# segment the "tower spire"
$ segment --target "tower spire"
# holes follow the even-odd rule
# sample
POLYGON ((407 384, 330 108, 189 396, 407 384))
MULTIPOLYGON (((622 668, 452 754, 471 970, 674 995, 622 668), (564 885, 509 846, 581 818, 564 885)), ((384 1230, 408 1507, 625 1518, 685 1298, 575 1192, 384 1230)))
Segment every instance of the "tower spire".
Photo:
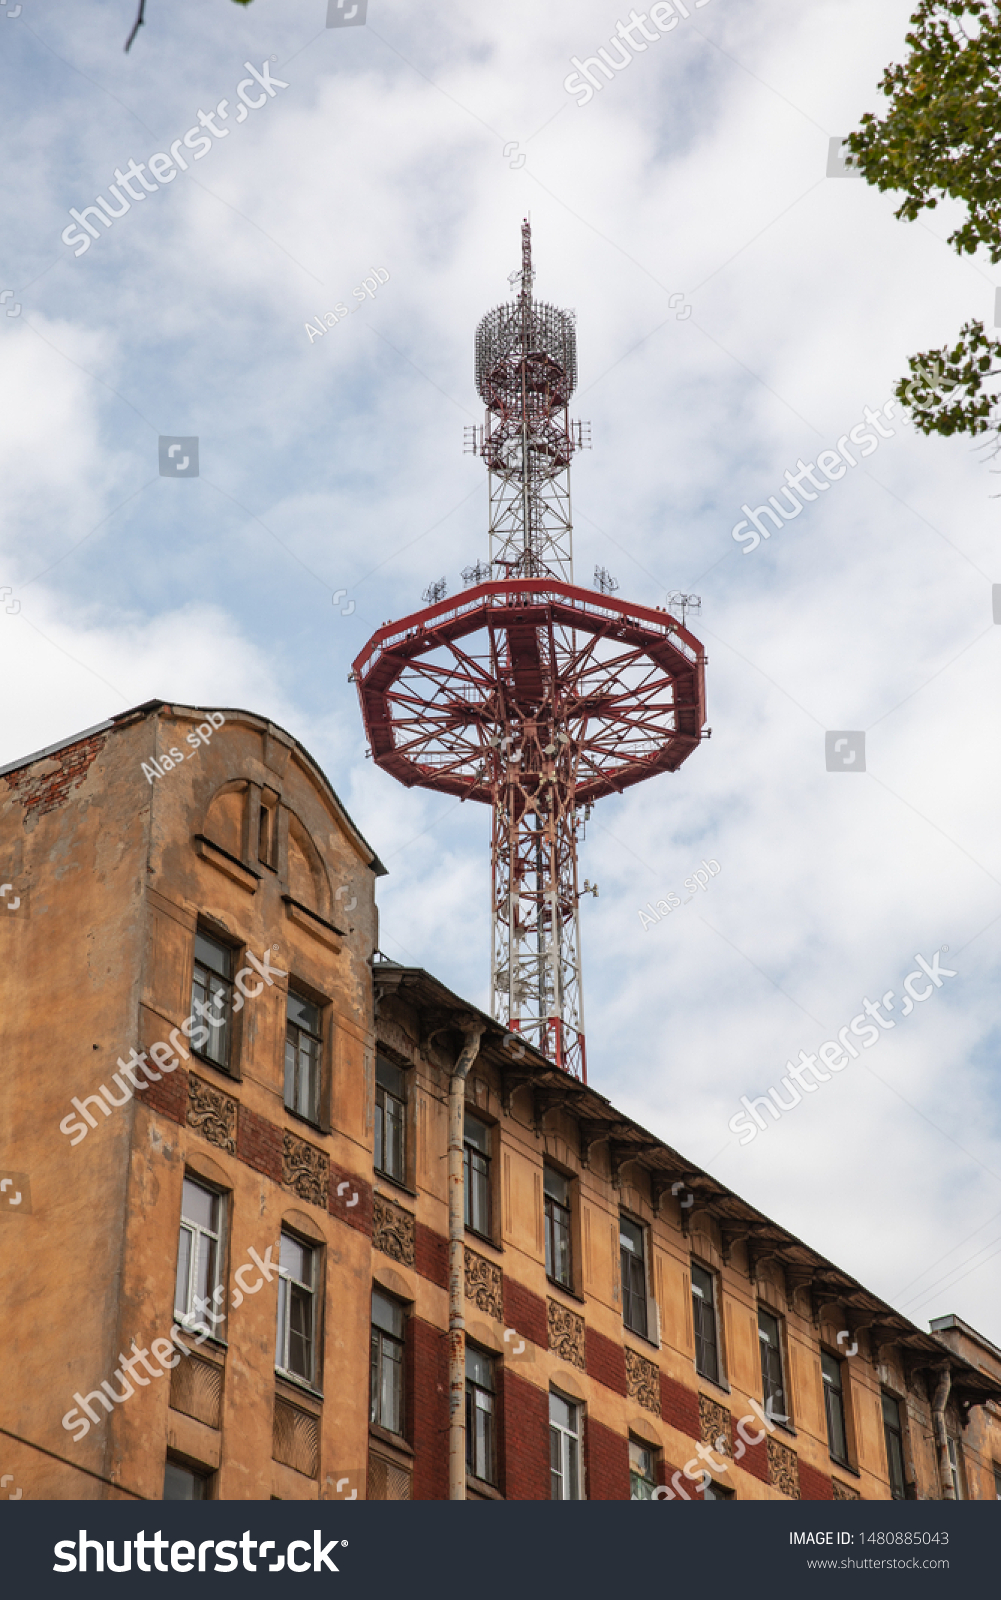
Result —
POLYGON ((569 472, 570 458, 581 443, 581 428, 569 422, 568 403, 576 383, 576 336, 574 315, 534 299, 530 222, 522 222, 522 262, 518 300, 497 307, 482 319, 476 333, 476 382, 486 408, 481 453, 489 471, 489 559, 492 578, 546 576, 573 581, 572 527, 569 472))
POLYGON ((529 220, 525 219, 521 226, 522 252, 521 293, 522 303, 530 309, 534 274, 532 267, 531 244, 531 225, 529 220))

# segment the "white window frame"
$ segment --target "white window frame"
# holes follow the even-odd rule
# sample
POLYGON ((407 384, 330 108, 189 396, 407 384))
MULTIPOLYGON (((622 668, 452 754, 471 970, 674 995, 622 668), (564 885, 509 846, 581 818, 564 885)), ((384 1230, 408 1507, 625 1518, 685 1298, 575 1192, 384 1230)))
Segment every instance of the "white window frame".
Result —
POLYGON ((555 1390, 550 1390, 550 1438, 555 1433, 559 1439, 560 1461, 560 1480, 564 1489, 572 1479, 569 1465, 570 1441, 575 1441, 577 1446, 576 1494, 572 1496, 560 1495, 561 1500, 574 1499, 583 1501, 583 1430, 584 1408, 581 1403, 555 1390), (554 1421, 552 1415, 552 1401, 554 1397, 562 1401, 573 1413, 576 1426, 576 1432, 554 1421))
POLYGON ((215 1270, 208 1288, 207 1300, 216 1306, 222 1297, 217 1294, 222 1283, 223 1263, 223 1243, 225 1235, 225 1195, 197 1176, 185 1172, 182 1184, 181 1217, 178 1240, 178 1266, 180 1262, 181 1237, 186 1233, 190 1238, 187 1280, 184 1307, 177 1304, 177 1274, 175 1269, 174 1316, 176 1321, 189 1332, 207 1332, 212 1337, 221 1339, 221 1334, 215 1330, 221 1326, 223 1318, 216 1309, 219 1322, 209 1324, 199 1319, 193 1305, 193 1287, 197 1280, 197 1273, 202 1251, 209 1247, 205 1241, 212 1241, 215 1247, 215 1270), (217 1204, 217 1228, 215 1232, 184 1216, 183 1183, 189 1183, 213 1197, 217 1204))
POLYGON ((650 1239, 648 1226, 636 1216, 619 1211, 619 1242, 620 1286, 623 1326, 637 1337, 646 1339, 651 1344, 659 1341, 654 1337, 652 1307, 655 1303, 651 1290, 650 1267, 650 1239), (632 1262, 639 1262, 643 1289, 643 1308, 644 1326, 642 1331, 626 1321, 626 1286, 622 1269, 622 1258, 624 1252, 632 1262), (639 1254, 622 1245, 622 1225, 623 1221, 638 1233, 640 1245, 639 1254))
MULTIPOLYGON (((697 1374, 718 1387, 728 1390, 729 1386, 724 1358, 722 1321, 720 1297, 721 1291, 718 1274, 703 1261, 693 1257, 690 1264, 692 1269, 697 1269, 706 1274, 710 1280, 711 1298, 710 1306, 713 1314, 714 1344, 716 1358, 717 1374, 715 1379, 696 1368, 697 1374)), ((696 1296, 704 1298, 700 1289, 696 1288, 693 1270, 690 1275, 690 1280, 693 1302, 696 1296)), ((694 1334, 694 1308, 693 1310, 693 1336, 694 1334)))
POLYGON ((286 1018, 283 1099, 285 1108, 315 1126, 320 1126, 322 1091, 324 1039, 323 1034, 323 1005, 292 987, 288 993, 286 1004, 286 1018), (316 1015, 317 1033, 313 1033, 290 1014, 293 1000, 314 1008, 316 1015), (305 1053, 309 1078, 309 1107, 304 1111, 299 1108, 296 1092, 301 1083, 303 1040, 309 1041, 305 1053), (288 1037, 290 1028, 296 1034, 294 1043, 288 1037))
POLYGON ((408 1162, 408 1123, 410 1088, 407 1070, 378 1051, 376 1060, 374 1105, 375 1131, 373 1150, 378 1142, 380 1160, 375 1163, 376 1171, 403 1187, 407 1186, 408 1162), (387 1127, 390 1123, 395 1128, 398 1147, 398 1171, 394 1171, 387 1163, 387 1127), (400 1074, 402 1081, 402 1095, 379 1081, 380 1065, 400 1074), (398 1118, 388 1109, 387 1101, 399 1110, 398 1118))
POLYGON ((317 1263, 319 1249, 312 1241, 302 1238, 291 1230, 283 1227, 279 1236, 279 1291, 277 1311, 278 1323, 276 1334, 276 1372, 293 1382, 316 1387, 317 1355, 319 1333, 318 1322, 319 1296, 317 1290, 317 1263), (308 1294, 310 1307, 310 1369, 307 1375, 294 1372, 288 1364, 290 1336, 291 1285, 302 1289, 308 1294), (300 1247, 310 1252, 310 1284, 292 1277, 291 1273, 281 1266, 281 1239, 287 1237, 300 1247), (284 1298, 284 1317, 281 1311, 284 1298))
POLYGON ((198 1020, 198 1026, 210 1030, 204 1046, 195 1048, 195 1054, 226 1074, 233 1075, 232 1055, 233 1049, 233 971, 237 965, 236 950, 199 924, 196 929, 192 973, 191 1012, 198 1020), (197 943, 199 938, 226 954, 229 970, 225 976, 207 964, 198 954, 197 943), (204 1014, 207 1009, 214 1020, 208 1020, 204 1014), (221 996, 223 1003, 221 1008, 218 1003, 221 996))
POLYGON ((629 1435, 629 1450, 630 1499, 652 1499, 657 1486, 657 1473, 660 1453, 659 1449, 629 1435), (650 1468, 650 1477, 640 1471, 639 1466, 634 1464, 634 1454, 644 1454, 649 1458, 650 1468), (650 1487, 651 1494, 638 1496, 633 1494, 633 1478, 650 1487))
POLYGON ((781 1414, 768 1412, 769 1395, 765 1392, 764 1375, 762 1368, 762 1401, 770 1420, 780 1427, 792 1428, 794 1419, 790 1406, 791 1399, 789 1387, 789 1377, 785 1346, 786 1338, 785 1318, 765 1304, 758 1302, 756 1323, 758 1338, 759 1368, 761 1344, 771 1343, 765 1339, 760 1326, 760 1315, 764 1312, 776 1325, 776 1348, 778 1357, 783 1407, 787 1409, 781 1414))

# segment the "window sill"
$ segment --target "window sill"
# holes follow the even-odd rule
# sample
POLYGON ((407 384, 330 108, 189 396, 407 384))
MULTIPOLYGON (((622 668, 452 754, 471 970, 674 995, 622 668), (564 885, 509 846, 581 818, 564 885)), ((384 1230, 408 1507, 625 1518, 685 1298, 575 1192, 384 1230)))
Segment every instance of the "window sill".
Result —
POLYGON ((243 1080, 228 1066, 219 1064, 196 1049, 191 1049, 189 1053, 191 1061, 196 1061, 199 1065, 209 1068, 232 1083, 238 1083, 243 1080))
POLYGON ((322 1136, 328 1136, 331 1130, 304 1114, 298 1112, 283 1102, 285 1112, 292 1118, 310 1128, 313 1132, 322 1136))
POLYGON ((479 1242, 488 1246, 501 1254, 503 1247, 488 1236, 481 1234, 470 1225, 466 1224, 464 1228, 465 1234, 472 1237, 479 1242))
POLYGON ((646 1335, 632 1328, 623 1321, 623 1332, 649 1346, 650 1348, 659 1352, 661 1349, 661 1345, 646 1335))
POLYGON ((796 1439, 798 1436, 797 1430, 791 1424, 779 1422, 774 1416, 771 1420, 773 1428, 796 1439))
POLYGON ((729 1397, 732 1393, 731 1385, 724 1380, 713 1379, 707 1374, 701 1372, 696 1367, 696 1376, 702 1382, 710 1385, 729 1397))
POLYGON ((383 1182, 404 1193, 414 1200, 419 1198, 417 1190, 409 1185, 378 1168, 373 1168, 377 1187, 379 1182, 383 1182))
POLYGON ((201 1352, 204 1358, 218 1364, 223 1364, 228 1350, 228 1343, 210 1332, 204 1340, 200 1340, 198 1336, 203 1330, 201 1326, 190 1327, 174 1313, 174 1322, 179 1331, 185 1335, 185 1343, 192 1352, 201 1352))
POLYGON ((587 1303, 585 1298, 577 1293, 571 1288, 561 1283, 557 1280, 547 1275, 547 1283, 560 1293, 574 1300, 583 1305, 587 1303))
POLYGON ((324 1398, 323 1392, 316 1388, 310 1383, 302 1378, 276 1367, 275 1372, 275 1379, 290 1386, 300 1393, 318 1402, 323 1402, 324 1398))
POLYGON ((415 1458, 415 1451, 406 1440, 403 1435, 397 1434, 375 1423, 369 1423, 369 1434, 371 1438, 389 1446, 411 1458, 415 1458))
POLYGON ((860 1471, 849 1463, 830 1455, 830 1460, 832 1464, 838 1471, 850 1474, 860 1480, 861 1476, 860 1471))
POLYGON ((471 1491, 475 1496, 484 1499, 501 1501, 506 1498, 492 1485, 473 1476, 467 1469, 466 1478, 466 1485, 467 1493, 471 1491))

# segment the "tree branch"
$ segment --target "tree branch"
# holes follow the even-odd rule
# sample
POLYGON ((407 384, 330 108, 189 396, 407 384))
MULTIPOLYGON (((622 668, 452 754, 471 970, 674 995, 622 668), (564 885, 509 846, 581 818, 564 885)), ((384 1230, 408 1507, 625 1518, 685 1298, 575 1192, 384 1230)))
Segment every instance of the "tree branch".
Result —
POLYGON ((140 27, 144 25, 145 18, 144 16, 146 0, 139 0, 139 7, 137 17, 134 25, 124 47, 125 53, 128 53, 140 27))

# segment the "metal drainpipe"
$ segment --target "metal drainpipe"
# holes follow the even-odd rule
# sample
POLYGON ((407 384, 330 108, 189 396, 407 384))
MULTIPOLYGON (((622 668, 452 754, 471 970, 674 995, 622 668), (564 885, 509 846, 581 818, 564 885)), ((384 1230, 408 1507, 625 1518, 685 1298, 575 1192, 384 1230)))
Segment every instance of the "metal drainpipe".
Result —
POLYGON ((464 1293, 464 1220, 463 1127, 466 1077, 478 1055, 485 1024, 476 1023, 463 1030, 468 1036, 450 1077, 448 1108, 449 1135, 447 1165, 449 1217, 449 1317, 448 1340, 449 1381, 449 1500, 465 1500, 465 1354, 464 1293))
POLYGON ((955 1500, 956 1496, 948 1450, 948 1440, 945 1419, 945 1411, 951 1388, 951 1367, 947 1364, 937 1370, 937 1380, 932 1403, 933 1425, 937 1448, 940 1483, 943 1500, 955 1500))

